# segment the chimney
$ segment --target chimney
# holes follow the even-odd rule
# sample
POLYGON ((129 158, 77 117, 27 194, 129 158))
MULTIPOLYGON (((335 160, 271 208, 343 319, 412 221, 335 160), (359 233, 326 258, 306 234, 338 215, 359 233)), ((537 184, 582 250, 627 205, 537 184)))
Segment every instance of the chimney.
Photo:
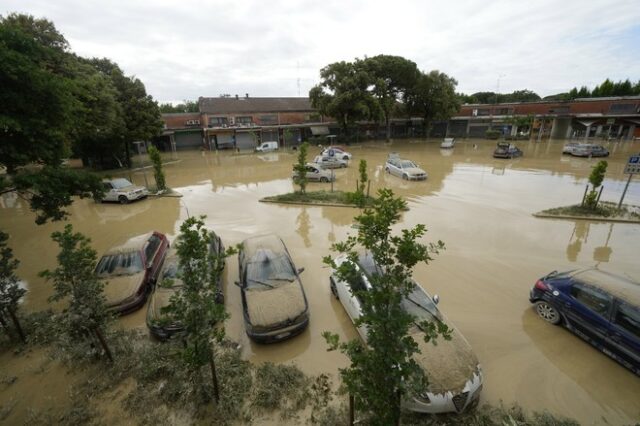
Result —
POLYGON ((239 98, 239 97, 236 93, 235 98, 237 101, 239 98))
POLYGON ((247 93, 245 93, 245 98, 248 99, 249 98, 249 94, 247 93))

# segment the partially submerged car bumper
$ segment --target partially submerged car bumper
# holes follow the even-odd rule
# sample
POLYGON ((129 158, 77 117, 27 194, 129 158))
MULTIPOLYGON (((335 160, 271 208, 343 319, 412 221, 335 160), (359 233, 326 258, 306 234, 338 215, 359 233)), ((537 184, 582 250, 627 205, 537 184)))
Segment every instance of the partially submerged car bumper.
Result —
POLYGON ((134 295, 127 298, 121 301, 110 304, 107 305, 107 311, 111 313, 115 313, 119 315, 125 315, 135 311, 139 309, 143 306, 146 301, 148 292, 144 289, 134 295))
POLYGON ((163 326, 153 323, 147 322, 147 325, 150 331, 151 335, 157 339, 162 341, 167 340, 172 337, 172 336, 181 332, 185 329, 179 325, 173 325, 163 326))
POLYGON ((413 412, 434 414, 439 413, 460 413, 473 408, 478 404, 483 385, 483 374, 479 365, 478 370, 467 382, 462 390, 454 395, 451 391, 443 393, 435 394, 428 392, 425 398, 416 396, 403 400, 402 404, 404 408, 413 412))
POLYGON ((258 331, 247 323, 246 324, 246 330, 247 334, 250 338, 258 343, 273 343, 285 340, 296 336, 304 331, 307 327, 309 323, 309 315, 307 314, 303 321, 286 327, 265 331, 258 331))

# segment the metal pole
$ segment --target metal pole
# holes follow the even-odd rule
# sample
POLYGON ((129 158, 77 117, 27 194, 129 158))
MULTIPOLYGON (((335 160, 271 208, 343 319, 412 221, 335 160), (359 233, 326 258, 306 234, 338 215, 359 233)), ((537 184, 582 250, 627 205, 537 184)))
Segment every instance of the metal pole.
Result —
POLYGON ((624 189, 619 203, 617 207, 618 210, 620 210, 625 196, 631 180, 633 176, 633 174, 629 174, 629 177, 627 181, 624 189))

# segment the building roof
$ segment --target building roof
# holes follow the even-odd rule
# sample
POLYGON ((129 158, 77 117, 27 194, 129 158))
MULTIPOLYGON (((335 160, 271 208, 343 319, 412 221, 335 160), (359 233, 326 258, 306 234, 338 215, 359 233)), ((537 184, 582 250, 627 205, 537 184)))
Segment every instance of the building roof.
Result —
POLYGON ((303 97, 298 98, 290 97, 271 97, 255 98, 249 97, 207 98, 201 97, 199 100, 199 109, 201 113, 216 114, 243 113, 253 113, 315 111, 312 107, 309 98, 303 97))

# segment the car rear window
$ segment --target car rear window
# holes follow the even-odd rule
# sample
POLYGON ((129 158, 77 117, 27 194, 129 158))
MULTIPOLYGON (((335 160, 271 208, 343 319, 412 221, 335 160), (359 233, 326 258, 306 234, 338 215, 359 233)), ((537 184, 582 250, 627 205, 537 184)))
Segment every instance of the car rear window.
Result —
POLYGON ((141 257, 139 252, 133 251, 134 252, 121 253, 103 256, 96 267, 96 274, 100 276, 110 276, 129 275, 138 273, 144 270, 141 257))

